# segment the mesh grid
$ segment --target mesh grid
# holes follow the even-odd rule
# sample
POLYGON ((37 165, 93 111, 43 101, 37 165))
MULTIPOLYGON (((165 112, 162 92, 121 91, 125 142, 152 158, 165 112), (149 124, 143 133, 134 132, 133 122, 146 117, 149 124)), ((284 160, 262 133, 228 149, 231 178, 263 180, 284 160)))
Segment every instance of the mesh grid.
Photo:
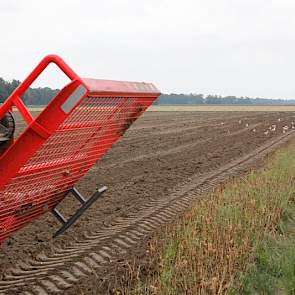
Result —
POLYGON ((107 97, 87 96, 80 104, 49 138, 43 143, 26 164, 22 166, 18 172, 0 193, 0 241, 4 239, 10 232, 14 231, 33 219, 56 206, 79 179, 85 175, 88 171, 105 153, 142 113, 152 103, 151 99, 129 97, 107 97))

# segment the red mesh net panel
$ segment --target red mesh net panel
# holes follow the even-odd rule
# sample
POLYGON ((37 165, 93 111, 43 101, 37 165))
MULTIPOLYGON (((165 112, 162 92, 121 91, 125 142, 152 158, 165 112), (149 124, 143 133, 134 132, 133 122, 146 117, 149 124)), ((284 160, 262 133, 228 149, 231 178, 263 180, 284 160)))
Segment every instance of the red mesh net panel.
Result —
POLYGON ((55 131, 39 147, 4 187, 0 191, 0 242, 12 232, 20 228, 37 217, 53 208, 63 199, 78 180, 85 175, 88 171, 106 152, 157 97, 140 97, 120 95, 102 96, 91 94, 84 98, 55 131))

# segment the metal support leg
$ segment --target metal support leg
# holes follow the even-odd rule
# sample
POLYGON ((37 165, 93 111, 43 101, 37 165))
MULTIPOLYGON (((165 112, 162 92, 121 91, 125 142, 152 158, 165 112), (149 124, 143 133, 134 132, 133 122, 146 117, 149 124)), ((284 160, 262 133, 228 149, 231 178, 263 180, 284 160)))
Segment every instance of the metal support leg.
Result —
POLYGON ((57 219, 62 223, 62 227, 55 233, 53 237, 56 237, 63 233, 78 220, 87 209, 107 190, 107 189, 106 185, 96 191, 90 198, 86 200, 78 191, 75 187, 70 191, 76 199, 80 202, 82 206, 67 220, 64 217, 55 207, 52 211, 52 212, 57 219))
POLYGON ((78 201, 83 205, 86 201, 84 198, 76 188, 74 187, 71 191, 71 192, 78 201))
POLYGON ((53 215, 63 224, 67 222, 65 221, 67 221, 64 217, 59 211, 57 208, 54 208, 52 211, 53 215))

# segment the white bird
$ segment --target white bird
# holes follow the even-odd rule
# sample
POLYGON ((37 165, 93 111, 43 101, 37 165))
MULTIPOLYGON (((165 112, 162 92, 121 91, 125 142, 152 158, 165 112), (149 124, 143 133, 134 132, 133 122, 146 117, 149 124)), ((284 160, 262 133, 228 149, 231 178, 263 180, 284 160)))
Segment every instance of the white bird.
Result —
POLYGON ((287 126, 283 126, 282 130, 283 128, 283 133, 287 133, 285 132, 290 128, 287 126))
POLYGON ((246 122, 245 127, 248 127, 250 125, 247 123, 246 122))
POLYGON ((280 122, 281 120, 279 117, 277 121, 280 122))
POLYGON ((224 122, 221 122, 220 125, 224 125, 224 122))
POLYGON ((263 133, 266 135, 268 135, 269 131, 268 130, 263 133))
POLYGON ((256 129, 255 128, 251 131, 256 132, 256 129))
POLYGON ((237 122, 240 124, 243 122, 240 120, 237 122))
POLYGON ((276 125, 271 125, 270 131, 271 130, 272 132, 276 131, 276 125))

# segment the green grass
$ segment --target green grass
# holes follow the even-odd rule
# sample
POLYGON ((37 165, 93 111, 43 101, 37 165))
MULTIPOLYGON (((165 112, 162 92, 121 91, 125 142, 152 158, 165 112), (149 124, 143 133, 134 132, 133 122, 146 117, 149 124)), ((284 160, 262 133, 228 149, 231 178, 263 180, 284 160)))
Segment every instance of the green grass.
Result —
POLYGON ((168 227, 161 235, 161 239, 156 239, 151 243, 150 254, 153 269, 150 273, 140 274, 140 267, 131 269, 127 275, 127 284, 120 287, 124 294, 272 294, 282 292, 286 294, 295 294, 295 205, 294 200, 295 144, 278 152, 268 163, 265 168, 252 173, 241 179, 234 180, 196 203, 191 211, 173 225, 168 227), (131 272, 137 272, 136 276, 131 272))
POLYGON ((281 220, 277 228, 277 232, 272 235, 266 235, 265 239, 262 241, 257 249, 255 256, 255 262, 246 273, 241 275, 239 279, 239 287, 231 292, 234 294, 295 294, 295 212, 294 195, 293 200, 283 212, 281 220))

